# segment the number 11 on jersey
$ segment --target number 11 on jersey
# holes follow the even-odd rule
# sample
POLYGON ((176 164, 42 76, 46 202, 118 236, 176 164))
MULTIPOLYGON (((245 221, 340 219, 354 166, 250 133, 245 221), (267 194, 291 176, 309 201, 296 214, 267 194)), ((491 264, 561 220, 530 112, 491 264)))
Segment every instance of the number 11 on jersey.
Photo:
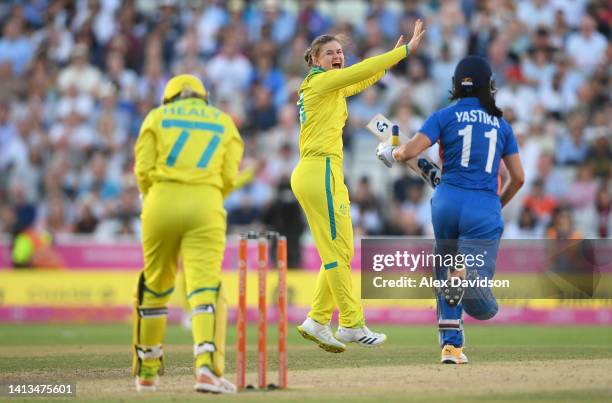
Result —
MULTIPOLYGON (((463 142, 461 158, 461 166, 468 167, 470 158, 472 139, 472 135, 473 125, 467 125, 466 127, 458 131, 459 136, 463 137, 463 142)), ((497 129, 493 128, 491 130, 484 133, 484 136, 489 139, 488 154, 485 169, 486 173, 491 173, 492 171, 497 139, 497 129)))

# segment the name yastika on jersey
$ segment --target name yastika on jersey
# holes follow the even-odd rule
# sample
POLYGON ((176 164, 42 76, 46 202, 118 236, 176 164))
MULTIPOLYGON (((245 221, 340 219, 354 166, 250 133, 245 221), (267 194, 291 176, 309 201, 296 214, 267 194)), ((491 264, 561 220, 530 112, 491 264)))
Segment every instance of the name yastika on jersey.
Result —
POLYGON ((455 112, 456 117, 458 123, 472 123, 477 122, 493 126, 500 128, 500 124, 498 118, 489 114, 482 110, 468 110, 470 111, 455 112))

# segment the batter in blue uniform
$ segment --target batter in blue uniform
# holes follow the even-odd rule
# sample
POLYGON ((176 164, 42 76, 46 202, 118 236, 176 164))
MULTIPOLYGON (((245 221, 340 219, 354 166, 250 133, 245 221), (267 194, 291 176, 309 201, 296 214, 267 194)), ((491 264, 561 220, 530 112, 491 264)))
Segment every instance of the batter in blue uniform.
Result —
MULTIPOLYGON (((398 147, 382 144, 377 149, 377 156, 390 168, 395 162, 405 162, 417 156, 434 143, 439 142, 443 162, 441 183, 436 189, 431 201, 432 219, 436 241, 436 252, 443 255, 450 253, 456 256, 480 255, 482 259, 476 263, 436 268, 436 278, 446 280, 456 277, 469 280, 493 278, 498 245, 503 231, 502 208, 513 198, 524 182, 524 174, 512 128, 502 117, 502 112, 495 104, 494 95, 495 91, 491 68, 485 58, 469 56, 459 62, 455 69, 451 99, 457 102, 436 112, 429 117, 415 136, 407 143, 398 147), (510 179, 499 193, 498 169, 502 159, 506 165, 510 179)), ((440 360, 444 363, 462 364, 469 362, 463 351, 463 311, 480 321, 492 318, 498 312, 498 306, 490 288, 453 286, 451 280, 448 285, 436 289, 438 326, 442 351, 440 360)))

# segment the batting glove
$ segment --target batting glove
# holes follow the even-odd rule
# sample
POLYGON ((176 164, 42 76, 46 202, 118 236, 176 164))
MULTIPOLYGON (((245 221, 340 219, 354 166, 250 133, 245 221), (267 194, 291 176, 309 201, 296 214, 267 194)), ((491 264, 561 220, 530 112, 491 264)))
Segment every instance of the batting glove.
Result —
POLYGON ((381 143, 377 146, 376 153, 377 156, 387 167, 391 168, 396 161, 393 155, 393 151, 398 147, 387 144, 381 143))

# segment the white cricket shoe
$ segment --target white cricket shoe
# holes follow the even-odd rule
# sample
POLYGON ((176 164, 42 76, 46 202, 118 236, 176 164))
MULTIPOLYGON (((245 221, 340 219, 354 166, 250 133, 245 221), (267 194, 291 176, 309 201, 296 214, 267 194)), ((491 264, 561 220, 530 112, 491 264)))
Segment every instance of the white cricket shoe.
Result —
POLYGON ((236 386, 223 377, 219 377, 212 373, 208 367, 203 366, 197 369, 197 374, 196 381, 194 388, 197 392, 210 393, 234 394, 237 390, 236 386))
POLYGON ((301 336, 316 343, 319 347, 328 352, 335 353, 340 353, 346 351, 346 346, 335 338, 334 337, 331 328, 329 324, 321 325, 309 317, 297 328, 297 329, 301 336))
POLYGON ((384 343, 387 338, 385 334, 373 332, 369 328, 365 326, 357 328, 348 328, 339 326, 335 336, 339 340, 344 343, 354 342, 363 347, 375 347, 384 343))

